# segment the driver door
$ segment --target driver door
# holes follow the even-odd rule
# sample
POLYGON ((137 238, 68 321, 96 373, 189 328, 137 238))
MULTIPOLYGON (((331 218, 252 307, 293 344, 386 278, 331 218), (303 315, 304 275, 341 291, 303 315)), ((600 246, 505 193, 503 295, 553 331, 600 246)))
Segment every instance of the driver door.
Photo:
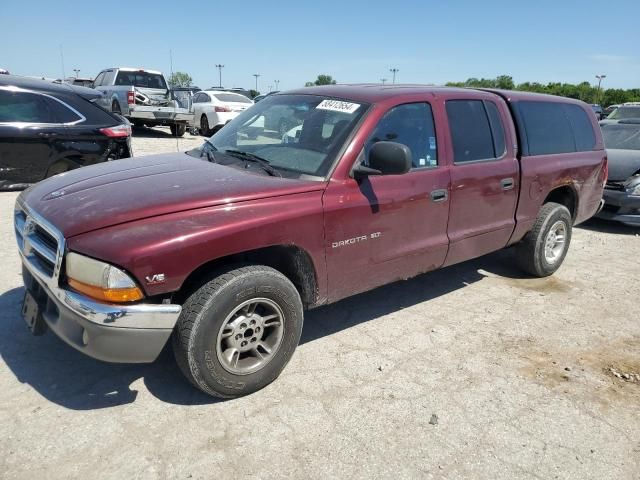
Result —
POLYGON ((425 101, 394 106, 383 115, 369 136, 358 160, 366 165, 369 148, 377 141, 393 141, 407 145, 411 151, 413 167, 408 173, 400 175, 370 176, 360 180, 351 178, 343 182, 330 182, 324 195, 326 257, 329 287, 329 300, 334 301, 396 280, 408 278, 440 267, 444 262, 448 248, 447 225, 449 210, 448 192, 450 183, 449 168, 438 161, 438 145, 442 143, 435 128, 432 106, 425 101))

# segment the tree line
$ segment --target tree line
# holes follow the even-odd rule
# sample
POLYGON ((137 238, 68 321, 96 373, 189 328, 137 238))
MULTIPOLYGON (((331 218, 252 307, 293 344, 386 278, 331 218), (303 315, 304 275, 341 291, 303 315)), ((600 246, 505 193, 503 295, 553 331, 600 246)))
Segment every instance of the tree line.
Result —
POLYGON ((463 82, 449 82, 445 84, 449 86, 483 88, 496 88, 510 90, 516 90, 549 94, 571 98, 578 99, 588 103, 598 103, 605 107, 614 104, 618 104, 629 102, 640 101, 640 88, 630 89, 598 89, 598 85, 593 85, 586 81, 577 84, 554 82, 550 82, 546 84, 535 82, 527 82, 515 84, 511 76, 505 75, 501 75, 493 79, 479 78, 470 78, 463 82))

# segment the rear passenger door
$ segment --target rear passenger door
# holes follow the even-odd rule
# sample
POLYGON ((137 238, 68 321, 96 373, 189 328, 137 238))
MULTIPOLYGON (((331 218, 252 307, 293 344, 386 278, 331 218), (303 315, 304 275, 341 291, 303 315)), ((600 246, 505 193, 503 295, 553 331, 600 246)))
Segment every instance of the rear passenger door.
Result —
POLYGON ((492 95, 474 98, 450 98, 445 104, 450 134, 452 158, 451 167, 451 200, 449 221, 447 231, 451 243, 445 264, 449 265, 485 254, 506 246, 515 226, 515 212, 518 196, 518 178, 519 168, 514 147, 515 135, 511 127, 510 116, 506 104, 492 95))

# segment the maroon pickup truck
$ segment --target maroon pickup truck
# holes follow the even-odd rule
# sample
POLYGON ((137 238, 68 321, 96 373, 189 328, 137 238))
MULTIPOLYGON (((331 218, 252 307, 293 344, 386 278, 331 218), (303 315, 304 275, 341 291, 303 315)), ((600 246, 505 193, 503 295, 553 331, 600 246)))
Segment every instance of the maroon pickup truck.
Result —
POLYGON ((572 226, 591 217, 599 208, 607 172, 607 161, 597 120, 588 104, 563 98, 514 92, 411 86, 354 85, 307 88, 269 96, 240 115, 194 151, 122 160, 66 172, 23 191, 16 203, 15 226, 26 288, 22 314, 34 334, 50 329, 71 346, 97 359, 114 362, 153 362, 170 337, 180 369, 195 386, 214 396, 232 397, 251 393, 274 381, 292 356, 302 332, 303 311, 392 282, 477 257, 513 245, 518 262, 531 276, 548 276, 561 266, 571 241, 572 226), (284 123, 287 129, 270 130, 265 126, 284 123))

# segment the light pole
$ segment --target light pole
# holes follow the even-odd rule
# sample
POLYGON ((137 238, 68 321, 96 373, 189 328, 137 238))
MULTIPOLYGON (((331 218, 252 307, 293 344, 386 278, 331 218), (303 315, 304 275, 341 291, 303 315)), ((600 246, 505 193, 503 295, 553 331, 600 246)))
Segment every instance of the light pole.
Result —
POLYGON ((598 75, 594 76, 598 79, 598 94, 597 103, 600 103, 601 99, 601 83, 604 78, 606 78, 606 75, 604 74, 600 75, 598 75))
POLYGON ((255 89, 257 93, 258 91, 258 77, 261 75, 259 74, 253 74, 253 75, 255 78, 255 89))
POLYGON ((222 64, 216 64, 215 67, 218 68, 219 72, 219 87, 222 88, 222 84, 221 77, 222 68, 224 68, 224 65, 222 64))
POLYGON ((400 70, 397 68, 391 68, 389 71, 391 72, 393 76, 392 79, 392 84, 395 84, 396 77, 396 73, 400 70))
POLYGON ((75 76, 77 79, 80 71, 80 69, 73 69, 73 71, 75 72, 75 76))
POLYGON ((275 86, 275 90, 277 91, 279 87, 279 84, 280 80, 274 80, 275 86))
POLYGON ((385 84, 387 80, 386 78, 381 78, 382 85, 386 85, 385 84))

